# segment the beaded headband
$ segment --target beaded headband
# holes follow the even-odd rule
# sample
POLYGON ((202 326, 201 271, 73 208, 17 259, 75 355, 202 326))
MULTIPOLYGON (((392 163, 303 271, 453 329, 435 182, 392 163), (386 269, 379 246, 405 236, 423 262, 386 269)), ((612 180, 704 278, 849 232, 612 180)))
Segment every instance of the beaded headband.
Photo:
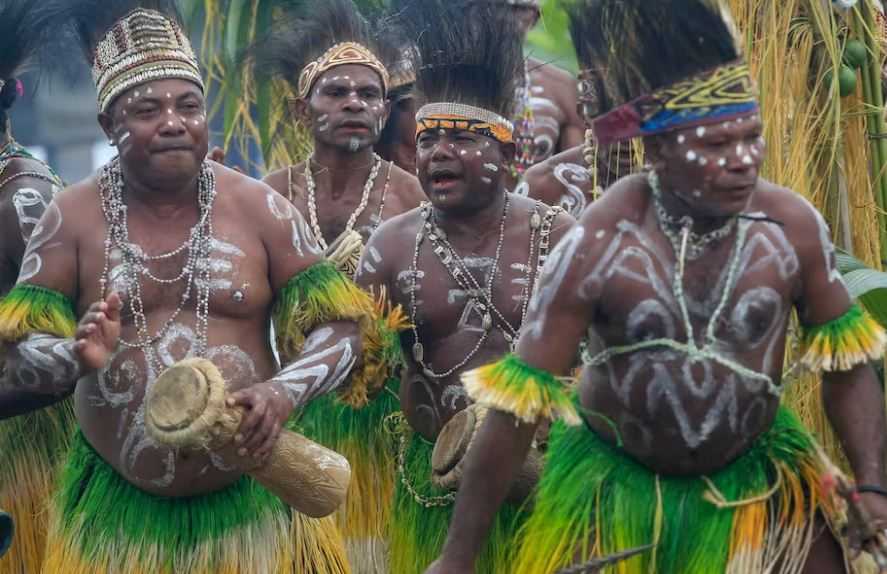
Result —
POLYGON ((607 145, 628 139, 725 121, 754 114, 759 111, 756 89, 746 63, 740 60, 707 71, 653 92, 614 109, 593 121, 592 128, 600 145, 607 145))
POLYGON ((106 112, 115 98, 131 88, 152 80, 172 78, 190 80, 205 90, 198 63, 188 38, 174 21, 157 11, 140 8, 131 12, 115 24, 105 35, 95 48, 92 74, 97 87, 100 112, 106 112))
POLYGON ((417 138, 425 131, 435 129, 451 129, 467 131, 493 138, 503 143, 513 143, 513 124, 505 118, 489 110, 459 103, 431 103, 423 106, 416 114, 417 130, 417 138))
POLYGON ((386 68, 378 58, 367 48, 356 42, 337 43, 324 53, 321 57, 307 65, 300 73, 298 83, 298 96, 303 99, 308 97, 311 89, 318 78, 325 72, 334 67, 350 64, 364 65, 376 71, 381 77, 384 91, 387 95, 389 84, 389 74, 386 68))

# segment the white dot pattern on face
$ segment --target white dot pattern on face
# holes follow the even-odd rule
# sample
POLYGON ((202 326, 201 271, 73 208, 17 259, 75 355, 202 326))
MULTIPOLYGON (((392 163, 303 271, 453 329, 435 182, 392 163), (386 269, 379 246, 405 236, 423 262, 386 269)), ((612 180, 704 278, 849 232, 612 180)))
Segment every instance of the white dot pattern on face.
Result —
POLYGON ((481 151, 476 151, 475 154, 478 158, 479 157, 482 155, 481 151))
POLYGON ((726 166, 727 162, 726 158, 723 158, 723 157, 718 160, 718 166, 722 167, 726 166))
POLYGON ((753 164, 753 160, 751 156, 749 155, 745 155, 742 160, 743 165, 749 165, 753 164))
POLYGON ((701 166, 706 166, 708 162, 708 159, 704 156, 700 156, 698 160, 698 164, 701 166))
POLYGON ((706 131, 706 127, 698 127, 696 133, 697 137, 701 138, 705 135, 706 131))
POLYGON ((146 93, 150 94, 153 93, 153 89, 150 87, 148 87, 146 91, 146 93))
POLYGON ((167 92, 166 94, 166 98, 171 99, 172 97, 171 93, 167 92))
POLYGON ((698 190, 694 190, 692 193, 692 195, 696 198, 698 198, 702 196, 702 193, 698 190))
POLYGON ((698 156, 697 155, 695 151, 691 150, 687 151, 686 156, 687 161, 691 162, 696 160, 698 156))
POLYGON ((684 144, 686 140, 685 136, 682 134, 677 136, 677 140, 678 144, 684 144))
POLYGON ((481 181, 487 184, 491 184, 492 183, 492 179, 489 178, 484 176, 485 177, 481 177, 481 181))
POLYGON ((168 126, 172 127, 174 125, 173 120, 172 122, 171 120, 167 122, 168 126))
POLYGON ((465 150, 460 150, 459 154, 462 156, 465 156, 467 153, 467 151, 465 150))

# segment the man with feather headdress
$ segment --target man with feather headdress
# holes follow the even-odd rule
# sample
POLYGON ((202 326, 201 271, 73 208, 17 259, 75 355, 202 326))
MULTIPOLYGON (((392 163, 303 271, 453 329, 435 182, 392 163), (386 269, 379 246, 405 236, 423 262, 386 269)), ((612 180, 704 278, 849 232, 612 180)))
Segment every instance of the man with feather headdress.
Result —
MULTIPOLYGON (((417 118, 417 175, 430 202, 383 223, 370 239, 358 270, 357 282, 368 289, 386 290, 392 302, 405 308, 413 331, 399 340, 406 358, 399 394, 403 417, 393 417, 390 425, 397 438, 397 478, 394 504, 387 531, 391 574, 412 574, 425 569, 439 551, 444 538, 459 477, 460 444, 470 441, 473 422, 484 414, 471 408, 459 379, 460 373, 506 354, 516 340, 542 262, 573 222, 563 211, 506 191, 506 168, 515 155, 514 128, 510 120, 523 61, 519 36, 512 21, 485 4, 472 6, 467 16, 462 3, 445 0, 401 1, 392 6, 419 51, 416 85, 419 108, 417 118)), ((485 573, 511 572, 508 560, 519 503, 514 503, 498 517, 494 539, 487 545, 478 570, 485 573)))
MULTIPOLYGON (((203 80, 191 46, 180 26, 173 0, 63 0, 43 4, 62 28, 71 27, 89 59, 97 89, 100 124, 119 154, 93 176, 56 194, 30 241, 16 286, 0 304, 0 331, 11 382, 51 397, 73 393, 78 426, 52 502, 43 572, 74 574, 105 572, 197 573, 244 572, 341 574, 349 571, 342 543, 332 519, 313 519, 294 511, 242 472, 245 458, 250 468, 265 463, 291 413, 325 392, 339 391, 350 404, 363 404, 377 377, 385 381, 385 342, 396 336, 378 317, 374 301, 323 257, 305 222, 287 200, 262 183, 206 159, 208 134, 203 80), (221 372, 230 393, 227 404, 245 409, 231 453, 176 450, 154 441, 146 432, 146 397, 162 371, 178 361, 195 356, 210 362, 221 372), (275 360, 267 329, 274 321, 283 368, 275 360)), ((323 464, 345 467, 344 457, 328 456, 323 464)))
POLYGON ((825 220, 804 198, 758 177, 765 150, 757 97, 725 4, 717 0, 585 0, 592 52, 607 72, 621 104, 593 121, 595 136, 602 146, 641 136, 652 168, 620 180, 589 208, 547 262, 515 354, 462 377, 471 398, 492 409, 470 455, 444 554, 431 573, 469 573, 497 508, 541 421, 555 418, 542 479, 512 573, 547 574, 628 548, 650 545, 650 551, 621 563, 620 573, 843 573, 846 559, 826 522, 836 504, 822 477, 840 477, 810 433, 781 402, 784 355, 791 312, 796 311, 802 328, 801 366, 823 373, 824 405, 857 480, 854 492, 840 491, 850 502, 849 545, 883 553, 887 524, 887 491, 882 457, 885 445, 884 396, 869 362, 883 357, 887 334, 849 295, 835 263, 835 252, 825 220), (581 339, 589 340, 575 394, 560 377, 570 372, 581 339))
MULTIPOLYGON (((259 72, 271 72, 290 83, 294 95, 290 102, 291 111, 312 134, 313 152, 306 161, 271 173, 263 181, 287 198, 310 225, 309 234, 346 274, 353 275, 367 239, 382 222, 417 207, 425 197, 416 178, 374 151, 389 115, 391 90, 401 92, 410 81, 411 60, 407 60, 393 26, 382 27, 382 20, 369 21, 360 14, 352 0, 328 0, 320 4, 307 2, 299 12, 289 12, 254 50, 259 72)), ((379 430, 384 418, 398 409, 395 380, 365 408, 355 409, 330 395, 308 406, 300 417, 301 430, 308 436, 346 456, 352 462, 353 476, 347 501, 337 516, 355 572, 385 572, 384 533, 388 526, 394 482, 394 460, 389 447, 389 437, 379 430)), ((370 250, 370 264, 381 263, 379 252, 370 250)))
POLYGON ((528 168, 514 192, 561 207, 578 219, 588 204, 597 199, 604 190, 621 177, 630 174, 635 163, 631 142, 622 142, 606 147, 598 146, 590 126, 594 118, 615 106, 613 99, 613 86, 609 85, 608 75, 596 60, 590 49, 590 40, 587 30, 594 28, 592 23, 587 20, 589 13, 583 9, 585 4, 581 0, 564 3, 564 8, 568 15, 570 33, 580 67, 578 86, 579 110, 586 127, 585 142, 548 158, 528 168))

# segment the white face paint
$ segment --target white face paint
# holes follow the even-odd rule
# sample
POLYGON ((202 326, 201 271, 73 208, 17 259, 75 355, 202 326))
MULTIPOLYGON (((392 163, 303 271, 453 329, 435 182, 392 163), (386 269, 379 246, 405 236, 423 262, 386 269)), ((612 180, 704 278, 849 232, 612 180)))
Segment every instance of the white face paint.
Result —
POLYGON ((677 143, 680 145, 684 144, 686 140, 686 139, 685 135, 681 134, 677 136, 677 143))
POLYGON ((492 163, 486 163, 483 165, 484 169, 485 169, 494 173, 499 171, 499 167, 496 165, 492 163))
POLYGON ((360 139, 355 137, 351 137, 349 141, 349 150, 353 153, 359 151, 360 147, 360 139))
POLYGON ((696 152, 693 150, 688 150, 686 153, 686 158, 688 162, 692 162, 697 160, 698 157, 696 152))
POLYGON ((698 127, 696 131, 696 134, 698 138, 703 138, 706 132, 706 128, 704 127, 698 127))
POLYGON ((481 179, 482 182, 486 184, 491 184, 493 180, 488 177, 482 176, 481 179))
POLYGON ((718 166, 722 167, 726 166, 727 163, 727 159, 723 157, 718 160, 718 166))

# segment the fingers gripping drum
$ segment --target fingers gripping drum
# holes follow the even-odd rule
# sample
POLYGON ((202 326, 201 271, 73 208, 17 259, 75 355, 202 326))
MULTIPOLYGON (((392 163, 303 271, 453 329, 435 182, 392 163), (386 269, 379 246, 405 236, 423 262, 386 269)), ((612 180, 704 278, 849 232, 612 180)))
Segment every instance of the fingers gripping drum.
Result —
MULTIPOLYGON (((151 437, 160 443, 170 447, 198 450, 203 449, 217 451, 231 444, 244 415, 244 408, 237 406, 227 406, 225 383, 217 368, 206 359, 188 359, 180 362, 161 373, 147 398, 146 427, 151 437)), ((344 457, 296 433, 283 430, 267 462, 257 467, 256 462, 242 458, 235 459, 240 467, 295 510, 312 517, 322 517, 331 514, 344 502, 351 476, 350 466, 344 457)))

